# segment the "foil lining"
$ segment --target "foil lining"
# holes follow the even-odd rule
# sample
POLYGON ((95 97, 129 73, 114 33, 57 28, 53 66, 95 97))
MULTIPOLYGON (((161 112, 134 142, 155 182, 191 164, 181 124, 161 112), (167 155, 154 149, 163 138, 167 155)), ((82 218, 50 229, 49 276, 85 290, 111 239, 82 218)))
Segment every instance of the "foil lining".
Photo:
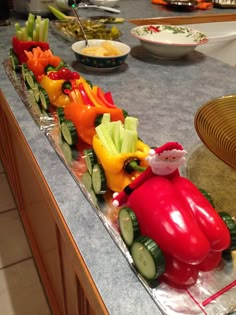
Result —
MULTIPOLYGON (((59 126, 55 114, 51 116, 41 112, 39 107, 34 100, 31 91, 27 89, 23 80, 20 74, 16 74, 12 69, 9 60, 5 60, 3 63, 7 74, 15 89, 36 123, 48 139, 53 148, 65 165, 85 196, 92 206, 116 244, 129 262, 131 268, 155 302, 162 313, 168 315, 227 315, 236 313, 236 251, 233 252, 231 261, 222 260, 221 264, 214 270, 209 272, 200 272, 198 279, 196 284, 187 289, 178 289, 171 287, 165 283, 158 283, 156 287, 152 288, 135 269, 132 258, 119 234, 117 222, 118 209, 112 206, 111 201, 112 192, 106 193, 102 202, 95 200, 93 195, 86 189, 81 180, 81 176, 86 170, 85 160, 83 154, 83 147, 78 153, 80 157, 69 165, 63 153, 61 144, 62 140, 60 136, 59 126)), ((191 176, 194 165, 191 165, 191 168, 187 166, 184 172, 187 177, 194 180, 191 176)), ((236 213, 231 213, 235 218, 236 213)), ((191 152, 194 157, 195 151, 191 152)))

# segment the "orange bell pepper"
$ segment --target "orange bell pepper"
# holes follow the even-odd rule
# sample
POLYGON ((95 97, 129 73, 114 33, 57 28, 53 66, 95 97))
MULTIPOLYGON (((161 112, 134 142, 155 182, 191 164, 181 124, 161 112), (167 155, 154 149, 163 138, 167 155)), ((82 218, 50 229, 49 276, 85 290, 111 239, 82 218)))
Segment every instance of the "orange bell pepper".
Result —
POLYGON ((69 120, 73 121, 80 139, 87 143, 91 145, 93 137, 96 133, 95 129, 96 125, 96 118, 101 115, 105 113, 110 113, 111 119, 113 121, 122 120, 120 121, 124 122, 124 117, 122 109, 118 108, 109 108, 105 106, 95 106, 87 105, 75 102, 71 102, 71 103, 67 105, 64 109, 65 118, 69 120))
POLYGON ((26 64, 29 70, 33 72, 36 79, 39 83, 41 81, 43 77, 48 71, 50 66, 56 70, 63 66, 64 64, 61 59, 60 57, 53 55, 50 49, 46 50, 43 51, 40 47, 37 47, 32 49, 32 51, 25 51, 25 53, 28 59, 27 58, 26 64))

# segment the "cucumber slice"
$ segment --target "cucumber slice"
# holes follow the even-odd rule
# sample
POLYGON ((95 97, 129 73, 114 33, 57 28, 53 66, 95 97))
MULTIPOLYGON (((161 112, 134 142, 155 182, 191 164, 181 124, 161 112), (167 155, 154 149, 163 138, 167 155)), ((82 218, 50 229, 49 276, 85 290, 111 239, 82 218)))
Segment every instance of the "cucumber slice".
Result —
POLYGON ((71 166, 73 162, 73 159, 72 148, 68 145, 69 144, 63 141, 61 144, 61 148, 66 162, 69 166, 71 166))
POLYGON ((91 191, 92 189, 92 178, 89 172, 88 171, 84 173, 81 178, 82 183, 86 189, 87 191, 91 191))
POLYGON ((230 215, 226 212, 222 212, 224 211, 220 212, 219 213, 219 214, 223 220, 226 224, 229 230, 232 231, 236 231, 236 224, 230 215))
POLYGON ((84 152, 85 161, 87 166, 88 171, 91 175, 92 173, 92 171, 94 166, 97 161, 96 156, 93 149, 85 149, 84 152))
POLYGON ((63 137, 68 144, 71 145, 76 144, 78 140, 78 136, 77 131, 74 124, 71 120, 64 120, 62 124, 61 125, 61 130, 63 137))
POLYGON ((20 68, 19 65, 19 61, 17 56, 12 48, 10 50, 10 59, 12 67, 13 70, 17 72, 18 72, 20 68))
POLYGON ((215 206, 212 198, 210 194, 205 190, 201 188, 199 188, 199 190, 203 195, 211 204, 214 209, 215 207, 215 206))
POLYGON ((107 186, 106 184, 106 180, 105 173, 103 169, 100 165, 96 164, 95 164, 92 171, 92 183, 93 189, 96 195, 97 194, 104 194, 106 191, 107 186))
POLYGON ((39 103, 40 103, 40 89, 38 83, 35 82, 34 88, 32 89, 33 91, 34 97, 36 102, 39 103))
POLYGON ((26 64, 25 63, 21 65, 21 72, 23 80, 26 81, 26 73, 29 71, 26 64))
POLYGON ((60 126, 66 119, 65 120, 64 108, 63 107, 58 107, 57 109, 57 113, 58 119, 60 126))
POLYGON ((131 209, 127 207, 122 207, 119 212, 118 219, 121 235, 122 238, 127 246, 130 247, 133 243, 133 242, 140 234, 139 225, 135 214, 131 209))
POLYGON ((235 250, 236 248, 236 224, 232 217, 226 212, 219 212, 219 214, 225 223, 227 227, 229 230, 230 235, 231 239, 231 243, 229 249, 231 250, 235 250))
POLYGON ((39 101, 41 106, 43 110, 47 111, 48 110, 50 105, 50 101, 47 93, 45 89, 41 88, 40 87, 39 96, 39 101))
POLYGON ((131 254, 133 258, 135 266, 140 273, 145 279, 150 280, 156 279, 159 276, 164 273, 165 269, 165 259, 163 254, 161 250, 157 244, 151 239, 145 236, 141 236, 135 240, 131 248, 131 254))
POLYGON ((25 81, 28 89, 33 89, 35 85, 35 81, 36 83, 34 75, 32 71, 27 71, 25 74, 25 81))
POLYGON ((73 162, 77 160, 79 156, 79 153, 76 147, 77 146, 69 146, 69 144, 62 140, 61 144, 60 145, 62 151, 64 156, 64 158, 68 165, 71 166, 73 162))

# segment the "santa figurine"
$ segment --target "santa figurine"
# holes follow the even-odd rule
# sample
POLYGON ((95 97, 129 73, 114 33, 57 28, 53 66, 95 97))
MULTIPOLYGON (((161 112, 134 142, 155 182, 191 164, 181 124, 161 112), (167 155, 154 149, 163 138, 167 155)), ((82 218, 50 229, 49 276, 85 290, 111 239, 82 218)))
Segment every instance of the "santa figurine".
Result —
POLYGON ((154 176, 163 176, 169 179, 171 179, 175 177, 180 176, 178 168, 185 163, 185 156, 187 152, 183 149, 182 145, 177 142, 168 142, 160 147, 150 150, 149 155, 146 159, 147 159, 149 163, 149 167, 129 185, 125 187, 125 188, 122 192, 113 194, 113 205, 117 207, 123 205, 127 201, 128 197, 132 192, 134 190, 140 186, 149 179, 154 176))

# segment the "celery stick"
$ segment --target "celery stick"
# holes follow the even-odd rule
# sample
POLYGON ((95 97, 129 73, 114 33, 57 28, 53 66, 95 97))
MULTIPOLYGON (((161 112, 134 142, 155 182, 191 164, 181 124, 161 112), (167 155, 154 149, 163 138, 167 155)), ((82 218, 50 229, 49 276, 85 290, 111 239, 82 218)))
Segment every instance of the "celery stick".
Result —
POLYGON ((41 24, 40 23, 42 19, 42 17, 38 15, 37 14, 35 21, 35 23, 41 24))
POLYGON ((115 121, 113 122, 112 123, 112 138, 115 145, 119 153, 121 150, 121 138, 122 140, 121 135, 123 138, 123 131, 122 133, 123 125, 121 122, 122 121, 115 121))
POLYGON ((39 41, 43 41, 44 27, 45 21, 43 18, 40 22, 39 27, 39 41))
POLYGON ((123 140, 121 148, 121 153, 135 152, 136 151, 137 137, 137 133, 135 131, 127 129, 124 129, 124 133, 123 140))
POLYGON ((31 18, 31 20, 29 20, 25 23, 27 23, 27 32, 29 39, 30 37, 32 41, 33 35, 34 26, 34 22, 31 18))
POLYGON ((22 27, 21 32, 22 30, 22 34, 21 37, 22 35, 22 40, 25 41, 29 40, 28 39, 26 28, 27 27, 22 27))
POLYGON ((125 118, 124 127, 125 129, 134 130, 138 131, 137 130, 138 124, 138 119, 136 117, 128 116, 125 118))
POLYGON ((58 9, 50 5, 48 5, 48 7, 50 10, 58 20, 65 20, 69 18, 71 17, 69 17, 62 12, 58 9))
POLYGON ((15 28, 16 32, 17 32, 21 30, 20 24, 19 23, 15 23, 15 28))
POLYGON ((21 29, 16 32, 16 36, 20 41, 22 38, 22 33, 21 29))
POLYGON ((111 155, 117 155, 118 153, 118 152, 110 135, 107 130, 107 128, 106 124, 101 124, 95 128, 98 136, 103 145, 106 149, 111 155))
POLYGON ((31 13, 29 13, 28 17, 28 21, 33 21, 34 23, 35 18, 35 17, 36 16, 31 13))
POLYGON ((110 123, 110 113, 104 113, 102 119, 101 123, 110 123))
POLYGON ((39 30, 40 28, 38 23, 37 25, 36 23, 34 32, 33 36, 33 40, 35 41, 39 41, 39 30))
POLYGON ((42 40, 43 42, 47 42, 48 40, 48 33, 49 23, 49 19, 47 18, 45 19, 44 20, 44 25, 43 32, 43 36, 42 40))
POLYGON ((15 26, 16 36, 20 41, 21 37, 21 28, 19 23, 15 23, 15 26))

